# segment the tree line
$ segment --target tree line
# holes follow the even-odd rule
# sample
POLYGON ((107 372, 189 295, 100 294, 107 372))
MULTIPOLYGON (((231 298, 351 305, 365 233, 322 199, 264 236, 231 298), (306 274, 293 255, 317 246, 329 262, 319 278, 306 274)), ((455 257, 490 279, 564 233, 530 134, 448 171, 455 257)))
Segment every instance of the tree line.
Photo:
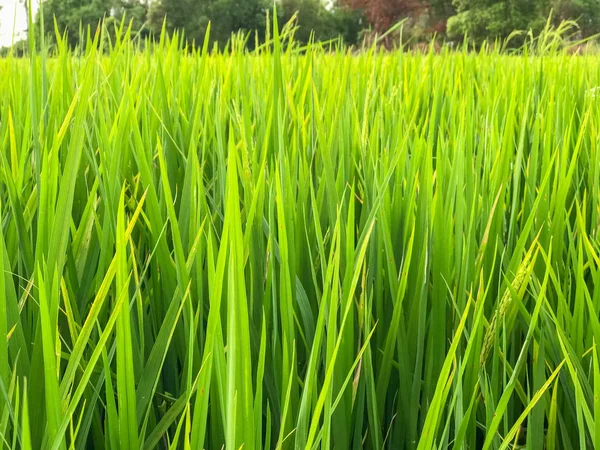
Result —
POLYGON ((307 42, 311 39, 322 41, 340 39, 347 45, 357 45, 370 35, 381 35, 403 20, 403 36, 413 42, 428 42, 434 38, 446 41, 460 41, 466 36, 475 43, 508 37, 515 30, 538 32, 542 30, 550 16, 555 23, 565 20, 575 20, 579 24, 578 37, 588 37, 600 33, 600 0, 274 0, 237 0, 43 0, 43 6, 35 15, 36 30, 40 29, 39 24, 43 19, 46 31, 56 29, 67 36, 68 43, 73 47, 81 43, 88 28, 94 29, 102 19, 110 26, 110 22, 120 23, 124 16, 131 24, 133 31, 142 37, 157 36, 165 26, 167 32, 182 30, 188 42, 203 43, 210 22, 209 38, 213 45, 225 46, 232 34, 243 31, 252 35, 247 42, 250 47, 264 39, 268 24, 268 16, 274 14, 274 4, 281 24, 295 18, 296 31, 294 37, 300 42, 307 42))

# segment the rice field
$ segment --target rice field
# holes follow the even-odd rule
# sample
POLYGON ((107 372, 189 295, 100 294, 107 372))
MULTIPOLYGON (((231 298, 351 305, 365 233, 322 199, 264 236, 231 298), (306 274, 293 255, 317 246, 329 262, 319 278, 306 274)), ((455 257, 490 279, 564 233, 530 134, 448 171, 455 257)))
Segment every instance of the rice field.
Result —
POLYGON ((301 50, 277 34, 251 55, 234 39, 230 53, 185 49, 177 36, 140 48, 124 30, 112 42, 98 34, 80 54, 69 50, 61 39, 52 51, 0 61, 0 434, 4 449, 416 449, 589 449, 600 443, 600 287, 600 94, 598 57, 551 54, 450 51, 432 53, 326 50, 314 45, 301 50))

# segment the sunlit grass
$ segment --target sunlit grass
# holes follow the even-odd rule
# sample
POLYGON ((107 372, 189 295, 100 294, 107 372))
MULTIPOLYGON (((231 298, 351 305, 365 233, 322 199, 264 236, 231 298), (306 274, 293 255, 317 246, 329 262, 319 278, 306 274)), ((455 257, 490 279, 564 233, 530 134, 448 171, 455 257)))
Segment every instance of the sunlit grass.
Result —
POLYGON ((407 449, 592 448, 600 439, 600 371, 595 343, 600 340, 600 155, 600 98, 593 92, 600 83, 597 57, 570 57, 554 50, 543 56, 442 50, 440 54, 328 51, 315 46, 299 50, 277 34, 254 54, 185 51, 177 37, 141 48, 122 30, 112 42, 100 35, 76 55, 60 39, 53 53, 39 52, 27 60, 8 58, 0 61, 0 273, 0 434, 5 448, 184 448, 407 449))

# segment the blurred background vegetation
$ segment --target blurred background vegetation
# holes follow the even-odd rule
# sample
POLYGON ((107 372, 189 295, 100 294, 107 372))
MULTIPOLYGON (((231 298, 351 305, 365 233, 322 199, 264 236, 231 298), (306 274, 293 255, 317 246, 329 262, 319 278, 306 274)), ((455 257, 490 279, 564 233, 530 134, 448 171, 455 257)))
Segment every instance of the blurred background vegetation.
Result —
MULTIPOLYGON (((84 42, 88 29, 93 32, 101 20, 118 26, 125 17, 127 23, 131 22, 133 33, 141 38, 157 36, 165 28, 168 33, 181 29, 187 41, 196 45, 202 45, 210 22, 210 44, 224 48, 233 33, 247 33, 247 45, 251 48, 264 39, 267 30, 268 16, 276 8, 280 24, 295 19, 295 39, 302 44, 312 39, 327 42, 340 39, 345 45, 356 46, 384 34, 402 21, 403 43, 417 47, 433 40, 454 44, 464 41, 465 37, 474 45, 506 39, 516 30, 536 34, 543 30, 550 16, 554 25, 566 20, 576 21, 578 26, 571 38, 576 41, 600 34, 600 0, 274 0, 219 0, 43 0, 43 7, 34 14, 35 31, 39 34, 42 18, 51 44, 56 26, 60 33, 65 33, 72 48, 84 42)), ((13 54, 26 53, 27 46, 22 40, 13 46, 13 54)), ((398 31, 389 35, 384 43, 389 46, 398 45, 398 31)), ((513 45, 520 44, 517 37, 513 45)))

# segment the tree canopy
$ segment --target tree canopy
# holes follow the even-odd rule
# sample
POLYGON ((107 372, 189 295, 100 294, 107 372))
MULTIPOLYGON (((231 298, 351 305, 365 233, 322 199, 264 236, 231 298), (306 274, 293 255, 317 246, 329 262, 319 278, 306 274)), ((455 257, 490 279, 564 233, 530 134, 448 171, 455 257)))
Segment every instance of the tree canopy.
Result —
MULTIPOLYGON (((276 0, 277 12, 282 23, 296 17, 296 37, 301 43, 312 39, 326 41, 340 37, 349 45, 358 43, 365 30, 381 34, 401 20, 409 18, 409 34, 427 41, 433 37, 455 40, 467 35, 475 42, 509 36, 515 30, 541 31, 552 11, 555 23, 568 19, 578 21, 581 36, 589 36, 600 32, 600 1, 596 0, 276 0)), ((69 45, 74 46, 82 41, 81 30, 94 29, 101 20, 119 21, 124 17, 132 22, 133 29, 145 35, 160 33, 164 23, 168 32, 181 29, 189 42, 203 43, 208 26, 211 22, 210 40, 224 46, 233 32, 257 33, 259 40, 264 38, 268 13, 273 14, 273 0, 43 0, 43 14, 47 31, 52 32, 54 17, 61 33, 66 31, 69 45)), ((255 41, 253 36, 247 43, 251 47, 255 41)), ((42 18, 38 11, 36 23, 42 18)))

